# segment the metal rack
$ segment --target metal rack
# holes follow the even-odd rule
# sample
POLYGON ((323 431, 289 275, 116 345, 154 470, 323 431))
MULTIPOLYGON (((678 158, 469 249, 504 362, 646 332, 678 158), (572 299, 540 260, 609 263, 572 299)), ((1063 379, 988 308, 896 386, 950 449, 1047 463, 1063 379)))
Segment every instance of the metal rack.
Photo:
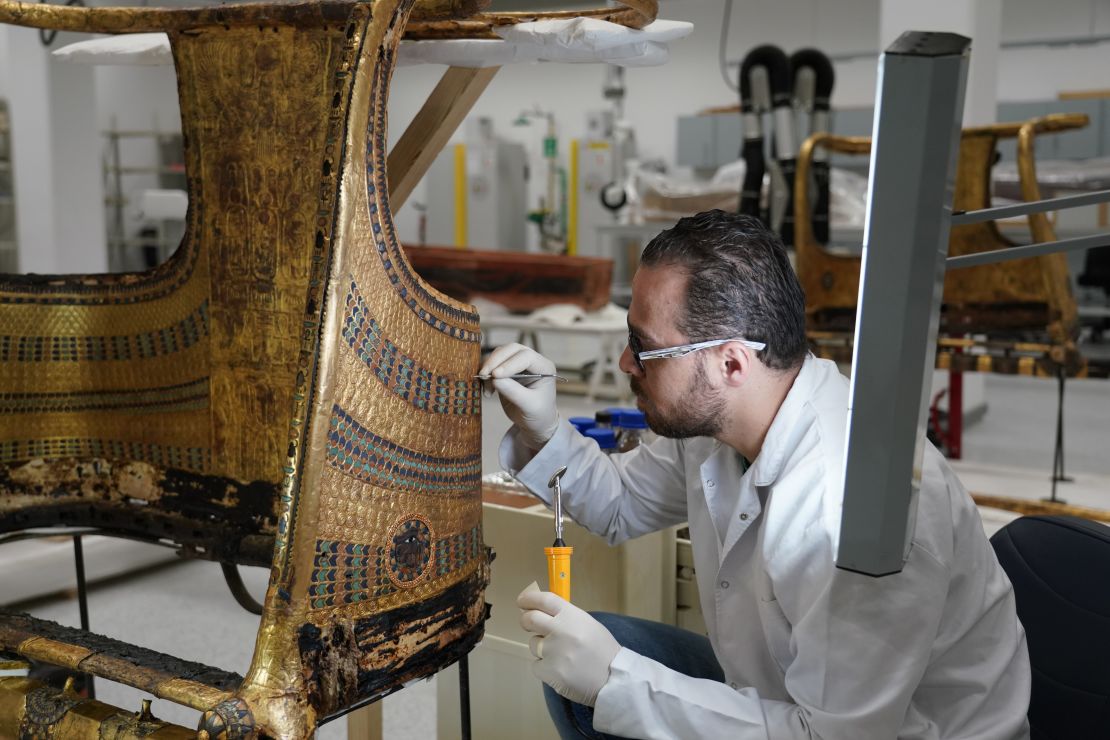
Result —
POLYGON ((157 130, 121 130, 114 127, 102 132, 106 139, 103 166, 108 235, 109 270, 115 272, 153 266, 165 252, 165 245, 160 243, 161 235, 129 235, 128 220, 128 208, 134 204, 129 193, 134 189, 127 187, 127 178, 156 175, 156 188, 187 190, 185 172, 183 139, 180 133, 157 130), (123 141, 150 139, 156 144, 154 160, 156 164, 128 164, 124 162, 123 141), (148 249, 147 254, 140 255, 139 250, 148 249), (153 254, 148 250, 155 248, 153 254))
POLYGON ((13 168, 11 157, 11 129, 7 100, 0 100, 0 273, 13 273, 18 271, 18 258, 13 168))

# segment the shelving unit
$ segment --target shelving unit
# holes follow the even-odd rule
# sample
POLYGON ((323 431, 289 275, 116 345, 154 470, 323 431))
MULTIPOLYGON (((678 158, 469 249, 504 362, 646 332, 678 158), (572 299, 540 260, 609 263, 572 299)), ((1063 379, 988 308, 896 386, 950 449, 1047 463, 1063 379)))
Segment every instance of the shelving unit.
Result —
POLYGON ((18 256, 13 176, 10 117, 6 100, 0 100, 0 273, 13 273, 18 271, 18 256))
POLYGON ((106 196, 109 262, 109 270, 113 272, 150 268, 165 259, 172 247, 174 230, 143 224, 137 221, 138 212, 128 208, 134 204, 132 193, 142 189, 138 178, 146 177, 150 188, 187 191, 182 134, 155 130, 124 130, 112 128, 103 132, 106 142, 103 170, 106 196), (127 140, 151 140, 155 145, 147 160, 156 164, 128 163, 133 151, 124 152, 127 140))

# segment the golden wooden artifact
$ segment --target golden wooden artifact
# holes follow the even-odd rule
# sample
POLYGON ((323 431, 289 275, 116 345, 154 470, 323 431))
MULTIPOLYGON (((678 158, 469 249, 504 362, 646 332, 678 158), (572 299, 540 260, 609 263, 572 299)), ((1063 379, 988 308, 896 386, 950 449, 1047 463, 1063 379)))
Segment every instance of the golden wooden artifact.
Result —
POLYGON ((1090 507, 1073 505, 1045 500, 1022 499, 984 494, 973 493, 972 498, 978 506, 994 508, 1014 512, 1022 516, 1049 515, 1071 516, 1087 519, 1093 521, 1110 522, 1110 510, 1101 509, 1090 507))
MULTIPOLYGON (((439 103, 426 105, 415 121, 406 154, 388 162, 400 175, 386 179, 386 103, 398 45, 405 34, 417 38, 489 35, 493 27, 536 16, 479 13, 471 0, 383 0, 225 5, 191 9, 63 7, 0 1, 0 23, 92 32, 168 31, 177 71, 190 203, 185 238, 170 260, 149 272, 113 275, 0 275, 0 534, 65 524, 151 541, 173 542, 185 556, 270 567, 270 579, 251 665, 245 677, 0 609, 0 651, 121 682, 204 712, 198 732, 176 727, 18 678, 0 678, 0 737, 307 738, 320 723, 438 670, 466 654, 482 636, 490 558, 481 530, 479 324, 474 308, 437 292, 412 269, 396 237, 390 214, 390 183, 412 183, 430 159, 420 141, 444 141, 493 73, 453 72, 439 103)), ((591 14, 638 27, 654 18, 655 0, 632 0, 591 14)))
MULTIPOLYGON (((1077 349, 1078 320, 1064 253, 1041 256, 946 272, 935 367, 960 372, 987 372, 1057 377, 1105 375, 1108 368, 1090 365, 1077 349)), ((795 192, 795 242, 798 274, 806 295, 807 332, 817 354, 841 362, 852 362, 852 334, 859 288, 860 257, 833 253, 815 241, 809 218, 809 194, 805 184, 816 147, 849 154, 869 154, 870 138, 815 134, 804 143, 799 156, 795 192)), ((1016 137, 1020 188, 1024 201, 1041 200, 1034 157, 1035 136, 1087 126, 1089 118, 1081 114, 1054 114, 1021 123, 1005 123, 962 130, 953 208, 957 212, 988 208, 991 204, 991 172, 999 139, 1016 137)), ((1110 520, 1110 511, 1009 497, 975 494, 976 504, 1023 514, 1062 514, 1102 521, 1110 520)), ((949 256, 970 254, 1014 246, 993 221, 951 227, 949 256)), ((1044 213, 1028 216, 1030 236, 1034 242, 1056 241, 1054 229, 1044 213)))
MULTIPOLYGON (((1076 304, 1071 290, 1065 254, 1054 254, 950 271, 946 274, 937 361, 940 368, 1056 376, 1061 367, 1070 376, 1086 374, 1086 364, 1075 347, 1078 330, 1076 304), (966 335, 988 335, 987 341, 968 339, 966 335)), ((850 343, 859 286, 860 257, 832 253, 814 240, 808 214, 810 210, 807 177, 816 147, 843 153, 866 154, 871 150, 869 137, 840 137, 822 133, 810 137, 801 148, 795 185, 795 242, 798 274, 805 292, 808 328, 819 353, 838 359, 851 359, 850 343)), ((990 207, 990 173, 999 139, 1017 137, 1021 193, 1026 201, 1041 199, 1035 171, 1034 146, 1036 135, 1082 127, 1089 123, 1085 115, 1054 114, 1022 123, 1001 124, 965 129, 962 133, 953 208, 956 212, 990 207)), ((1000 231, 995 221, 952 226, 948 254, 954 256, 1001 249, 1013 245, 1000 231)), ((1053 229, 1044 213, 1029 216, 1031 237, 1038 242, 1055 240, 1053 229)))

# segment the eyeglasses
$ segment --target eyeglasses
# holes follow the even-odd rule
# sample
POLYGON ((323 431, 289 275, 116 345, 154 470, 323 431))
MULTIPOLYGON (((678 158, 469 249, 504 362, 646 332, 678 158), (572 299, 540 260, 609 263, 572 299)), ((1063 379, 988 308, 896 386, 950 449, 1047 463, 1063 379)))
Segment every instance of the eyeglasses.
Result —
POLYGON ((721 345, 729 342, 736 341, 756 351, 763 351, 766 347, 766 343, 750 341, 742 338, 731 338, 711 340, 653 350, 643 350, 640 340, 630 328, 628 335, 628 345, 633 358, 641 372, 646 370, 642 361, 652 359, 663 359, 681 357, 700 350, 721 345))

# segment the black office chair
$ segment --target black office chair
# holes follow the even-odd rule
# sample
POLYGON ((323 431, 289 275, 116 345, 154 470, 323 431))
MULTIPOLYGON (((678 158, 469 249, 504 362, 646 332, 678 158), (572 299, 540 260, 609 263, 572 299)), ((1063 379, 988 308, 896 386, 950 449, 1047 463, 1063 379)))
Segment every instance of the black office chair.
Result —
MULTIPOLYGON (((1101 289, 1107 306, 1110 306, 1110 247, 1091 248, 1086 253, 1083 272, 1078 275, 1076 279, 1078 286, 1101 289)), ((1093 341, 1100 341, 1104 333, 1110 330, 1110 318, 1102 316, 1083 322, 1094 329, 1093 341)))
POLYGON ((1029 716, 1033 740, 1091 740, 1110 738, 1110 527, 1071 516, 1026 516, 1013 521, 990 538, 997 555, 1014 586, 1018 613, 1027 635, 1032 669, 1032 692, 1029 716))
POLYGON ((1087 250, 1084 262, 1084 271, 1077 276, 1077 284, 1087 287, 1101 288, 1110 299, 1110 247, 1099 247, 1087 250))

